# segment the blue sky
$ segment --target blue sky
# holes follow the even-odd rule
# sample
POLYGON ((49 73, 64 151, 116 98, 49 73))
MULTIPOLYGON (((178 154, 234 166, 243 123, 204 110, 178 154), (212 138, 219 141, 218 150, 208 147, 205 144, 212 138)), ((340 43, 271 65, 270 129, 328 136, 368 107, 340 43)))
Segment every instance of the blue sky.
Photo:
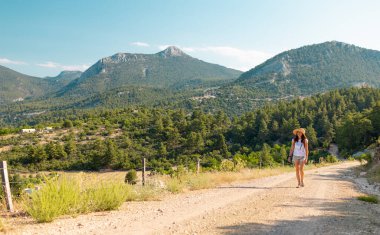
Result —
POLYGON ((1 0, 0 5, 0 64, 26 74, 38 76, 55 76, 62 70, 84 70, 101 58, 120 52, 143 53, 155 53, 161 50, 167 45, 176 45, 192 56, 210 62, 242 70, 247 70, 282 51, 310 44, 334 40, 341 41, 372 49, 380 50, 380 1, 372 0, 353 1, 347 0, 268 0, 264 1, 246 0, 144 0, 95 0, 35 0, 31 1, 19 0, 1 0))

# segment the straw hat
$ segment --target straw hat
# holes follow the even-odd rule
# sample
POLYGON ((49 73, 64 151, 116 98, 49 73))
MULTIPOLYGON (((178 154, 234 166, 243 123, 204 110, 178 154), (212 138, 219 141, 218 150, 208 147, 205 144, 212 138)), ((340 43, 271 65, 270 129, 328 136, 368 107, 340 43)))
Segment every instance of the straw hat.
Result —
POLYGON ((296 135, 298 131, 299 132, 300 132, 304 134, 305 135, 306 130, 303 128, 298 128, 293 130, 293 134, 296 135))

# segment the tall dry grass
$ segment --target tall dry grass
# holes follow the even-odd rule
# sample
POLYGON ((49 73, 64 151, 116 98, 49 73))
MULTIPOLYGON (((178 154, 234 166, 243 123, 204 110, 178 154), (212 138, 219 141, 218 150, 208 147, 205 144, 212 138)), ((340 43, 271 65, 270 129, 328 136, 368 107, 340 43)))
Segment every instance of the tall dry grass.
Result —
POLYGON ((62 215, 72 215, 100 211, 114 210, 120 207, 126 201, 151 200, 156 199, 160 191, 152 186, 141 187, 128 185, 121 181, 98 182, 89 180, 80 175, 74 175, 67 176, 67 175, 54 179, 49 180, 43 185, 41 190, 32 193, 30 196, 24 194, 23 202, 25 211, 38 222, 49 222, 62 215))

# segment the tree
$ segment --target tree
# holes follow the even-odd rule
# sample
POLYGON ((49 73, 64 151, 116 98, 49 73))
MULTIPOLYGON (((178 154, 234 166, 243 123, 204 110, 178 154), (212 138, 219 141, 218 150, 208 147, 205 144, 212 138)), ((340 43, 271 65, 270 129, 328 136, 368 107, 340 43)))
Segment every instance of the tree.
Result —
POLYGON ((158 152, 158 156, 161 157, 166 157, 168 154, 165 144, 162 142, 160 142, 158 152))
POLYGON ((67 153, 68 157, 72 159, 73 158, 77 157, 77 147, 75 142, 74 139, 70 138, 66 143, 64 147, 65 152, 67 153))
POLYGON ((225 158, 229 157, 230 153, 229 153, 227 145, 225 139, 224 135, 220 134, 219 134, 216 142, 215 149, 220 150, 221 153, 224 158, 225 158))
POLYGON ((265 142, 261 151, 260 158, 260 162, 261 162, 260 166, 270 166, 274 163, 273 158, 270 153, 270 146, 267 144, 265 142))
POLYGON ((73 126, 73 124, 71 120, 66 119, 63 124, 63 128, 72 128, 73 126))
POLYGON ((114 165, 117 163, 118 155, 117 147, 116 146, 112 139, 107 139, 105 143, 106 147, 106 151, 105 151, 103 159, 104 163, 104 165, 109 167, 114 165))
POLYGON ((338 145, 341 149, 345 149, 349 151, 356 150, 368 143, 371 136, 370 134, 373 129, 371 121, 360 113, 351 113, 344 117, 342 121, 337 128, 337 136, 336 141, 338 145))
POLYGON ((306 127, 306 136, 307 134, 309 148, 313 147, 317 147, 318 145, 317 133, 316 132, 312 125, 310 125, 306 127))

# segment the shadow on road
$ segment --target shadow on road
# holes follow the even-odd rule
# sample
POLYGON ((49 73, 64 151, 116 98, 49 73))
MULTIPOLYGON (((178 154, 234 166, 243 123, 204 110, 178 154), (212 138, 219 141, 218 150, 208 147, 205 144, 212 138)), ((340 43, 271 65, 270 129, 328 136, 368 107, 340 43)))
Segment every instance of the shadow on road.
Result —
MULTIPOLYGON (((266 223, 245 223, 237 225, 218 227, 218 232, 222 234, 310 234, 380 234, 380 205, 374 205, 359 201, 355 198, 343 198, 338 202, 333 202, 328 199, 323 199, 305 198, 308 202, 298 205, 290 205, 280 204, 279 207, 292 211, 291 208, 304 207, 308 207, 311 205, 318 210, 322 211, 321 216, 306 216, 301 219, 291 220, 284 218, 275 222, 275 225, 271 220, 266 223)), ((349 177, 344 177, 350 174, 350 169, 338 169, 336 174, 317 174, 319 180, 350 181, 349 177)), ((277 187, 257 187, 265 189, 275 188, 277 187)), ((251 189, 256 187, 247 187, 251 189)))

